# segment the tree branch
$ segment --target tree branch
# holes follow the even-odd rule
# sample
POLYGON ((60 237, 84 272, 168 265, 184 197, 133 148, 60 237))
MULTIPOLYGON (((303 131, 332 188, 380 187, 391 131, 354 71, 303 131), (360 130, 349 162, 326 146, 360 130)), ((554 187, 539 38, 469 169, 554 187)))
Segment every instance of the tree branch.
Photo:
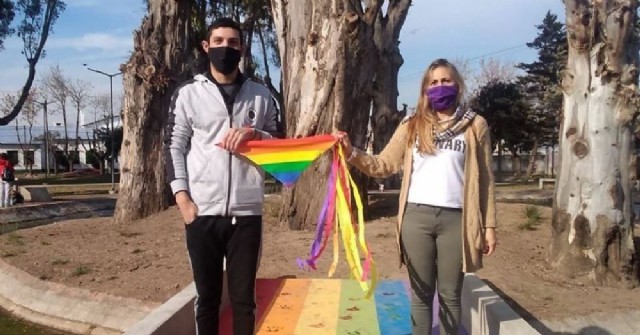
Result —
MULTIPOLYGON (((5 116, 0 118, 0 126, 8 125, 9 123, 19 115, 32 87, 36 72, 36 65, 40 58, 49 35, 50 29, 54 22, 58 11, 59 2, 56 0, 47 1, 47 6, 45 10, 45 15, 39 42, 38 46, 32 57, 27 56, 27 52, 24 57, 27 57, 28 67, 28 76, 19 98, 11 113, 5 116)), ((26 47, 26 41, 24 41, 26 47)))
POLYGON ((390 37, 394 40, 398 40, 402 26, 403 26, 405 21, 408 14, 409 9, 412 4, 412 0, 400 0, 398 1, 391 1, 388 8, 386 18, 387 16, 387 28, 391 35, 390 37))

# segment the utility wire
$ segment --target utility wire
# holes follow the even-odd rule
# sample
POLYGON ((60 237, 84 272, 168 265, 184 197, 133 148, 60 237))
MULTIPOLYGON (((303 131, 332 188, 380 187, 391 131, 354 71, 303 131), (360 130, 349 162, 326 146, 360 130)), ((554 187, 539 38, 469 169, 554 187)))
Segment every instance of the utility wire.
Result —
MULTIPOLYGON (((528 46, 525 44, 520 44, 515 46, 514 46, 497 50, 486 53, 466 60, 469 61, 473 61, 485 58, 486 57, 506 52, 511 51, 522 48, 528 46)), ((405 79, 410 78, 416 75, 422 74, 424 73, 423 69, 422 71, 419 71, 411 73, 405 75, 398 79, 405 79)))

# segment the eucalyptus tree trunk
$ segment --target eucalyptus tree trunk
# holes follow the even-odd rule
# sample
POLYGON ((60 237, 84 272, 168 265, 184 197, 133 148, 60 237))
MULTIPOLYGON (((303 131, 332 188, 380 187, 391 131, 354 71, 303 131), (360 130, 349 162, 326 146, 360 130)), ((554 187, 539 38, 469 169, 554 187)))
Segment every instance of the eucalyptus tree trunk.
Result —
POLYGON ((189 42, 191 33, 190 21, 192 1, 175 1, 149 0, 148 12, 134 36, 134 50, 128 62, 121 67, 125 93, 123 117, 123 141, 120 158, 121 166, 120 191, 115 213, 116 222, 125 223, 148 216, 166 209, 174 201, 165 180, 165 170, 162 146, 162 140, 172 93, 176 87, 190 76, 189 66, 193 53, 189 42))
MULTIPOLYGON (((355 146, 364 147, 371 100, 372 85, 377 66, 377 51, 373 41, 374 23, 383 1, 328 0, 298 1, 272 0, 273 15, 277 32, 284 88, 283 100, 286 112, 287 137, 297 137, 331 133, 335 130, 346 130, 355 146)), ((325 193, 328 170, 331 160, 330 154, 325 154, 305 172, 292 188, 284 191, 284 203, 282 217, 292 229, 305 229, 314 225, 325 193)), ((366 193, 366 188, 360 187, 362 193, 366 193)))
MULTIPOLYGON (((373 93, 372 115, 371 120, 373 132, 373 151, 376 155, 381 152, 389 141, 400 122, 406 114, 406 109, 404 113, 398 110, 398 73, 404 61, 400 53, 399 42, 400 33, 412 2, 411 0, 390 1, 385 15, 381 10, 375 21, 375 26, 374 40, 378 54, 378 65, 376 69, 373 93)), ((386 189, 400 188, 401 176, 397 175, 387 178, 384 182, 386 189)), ((416 86, 416 94, 420 89, 416 86)))
POLYGON ((538 155, 539 143, 539 139, 535 139, 534 142, 532 150, 530 152, 529 161, 526 174, 528 180, 529 179, 530 179, 535 171, 536 166, 536 162, 538 155))
POLYGON ((638 81, 638 45, 633 30, 636 19, 637 0, 617 0, 599 1, 565 0, 569 53, 567 70, 563 81, 564 99, 564 114, 560 134, 560 159, 554 199, 552 226, 552 241, 549 260, 559 273, 575 278, 586 276, 597 284, 622 284, 632 286, 638 283, 638 260, 634 258, 633 225, 631 183, 635 168, 633 156, 631 122, 638 109, 637 85, 638 81))

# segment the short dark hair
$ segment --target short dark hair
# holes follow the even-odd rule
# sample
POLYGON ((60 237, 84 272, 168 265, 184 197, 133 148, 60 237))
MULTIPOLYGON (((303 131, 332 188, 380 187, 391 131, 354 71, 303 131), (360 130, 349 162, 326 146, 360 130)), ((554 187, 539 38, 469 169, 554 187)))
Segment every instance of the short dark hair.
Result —
POLYGON ((9 159, 9 157, 7 153, 0 153, 0 159, 7 160, 9 159))
POLYGON ((208 42, 214 29, 225 27, 223 28, 231 28, 238 31, 240 39, 241 45, 243 44, 243 33, 240 24, 231 18, 227 17, 222 17, 224 18, 219 18, 214 21, 208 28, 206 37, 208 42))

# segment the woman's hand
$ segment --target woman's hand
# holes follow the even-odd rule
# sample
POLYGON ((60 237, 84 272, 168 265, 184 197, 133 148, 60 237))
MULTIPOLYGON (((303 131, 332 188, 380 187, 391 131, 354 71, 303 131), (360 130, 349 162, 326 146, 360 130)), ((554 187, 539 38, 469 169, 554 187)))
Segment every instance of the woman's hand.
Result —
POLYGON ((345 157, 350 157, 352 153, 353 149, 352 145, 351 144, 347 133, 342 131, 338 131, 333 134, 334 137, 338 139, 339 143, 342 145, 345 157))
POLYGON ((493 254, 496 248, 497 242, 495 228, 485 228, 484 236, 485 240, 483 253, 489 256, 493 254))

